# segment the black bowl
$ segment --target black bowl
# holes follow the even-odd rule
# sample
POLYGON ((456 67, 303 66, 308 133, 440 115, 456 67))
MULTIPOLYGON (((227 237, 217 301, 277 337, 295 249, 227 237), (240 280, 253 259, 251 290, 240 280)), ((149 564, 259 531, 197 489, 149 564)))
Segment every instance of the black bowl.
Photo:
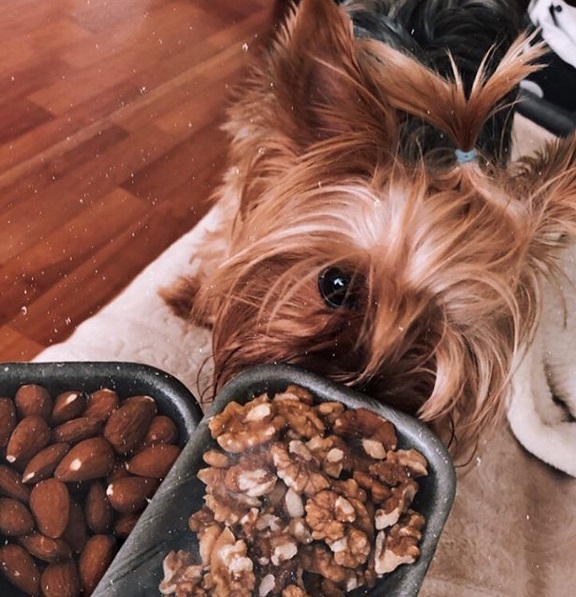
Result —
POLYGON ((379 595, 408 597, 417 595, 432 558, 453 502, 455 491, 455 474, 452 461, 445 447, 429 429, 417 420, 353 391, 300 369, 283 365, 271 365, 253 368, 240 375, 224 387, 217 397, 173 468, 94 593, 99 597, 141 597, 158 594, 158 587, 163 577, 162 562, 169 551, 183 549, 197 553, 197 537, 188 529, 188 518, 202 506, 205 487, 196 477, 198 470, 206 466, 201 458, 206 449, 215 446, 208 427, 209 418, 221 410, 232 400, 243 403, 264 392, 275 393, 294 383, 310 390, 319 401, 337 400, 352 408, 365 407, 379 413, 396 426, 399 448, 415 448, 427 458, 429 475, 419 480, 420 488, 412 507, 426 517, 426 525, 420 545, 421 553, 416 564, 400 566, 396 571, 383 577, 375 588, 355 590, 351 595, 379 595))
MULTIPOLYGON (((135 363, 115 362, 63 362, 61 363, 8 363, 0 364, 0 396, 13 397, 17 389, 24 384, 38 384, 44 386, 53 397, 64 391, 73 390, 91 392, 101 388, 108 388, 116 391, 121 398, 143 394, 151 395, 156 401, 159 413, 169 416, 174 420, 179 432, 179 445, 183 447, 188 441, 202 417, 202 412, 195 398, 182 383, 169 374, 150 366, 135 363)), ((19 597, 24 594, 13 587, 4 577, 0 576, 0 595, 19 597)))

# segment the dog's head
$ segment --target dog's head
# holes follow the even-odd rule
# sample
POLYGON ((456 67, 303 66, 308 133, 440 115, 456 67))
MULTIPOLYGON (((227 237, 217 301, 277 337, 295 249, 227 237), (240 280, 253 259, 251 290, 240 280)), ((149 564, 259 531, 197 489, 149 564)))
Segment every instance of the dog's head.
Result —
MULTIPOLYGON (((559 181, 544 186, 537 182, 543 159, 505 168, 500 157, 486 153, 477 143, 495 110, 529 71, 537 52, 526 51, 525 39, 513 45, 489 76, 481 63, 474 83, 466 90, 456 68, 445 79, 408 54, 379 41, 354 37, 349 17, 329 0, 305 0, 249 82, 242 98, 233 109, 230 125, 233 165, 228 176, 227 191, 239 195, 239 206, 229 258, 201 288, 194 309, 213 319, 215 367, 220 384, 246 366, 267 362, 291 362, 352 386, 432 422, 451 420, 466 427, 469 438, 497 411, 516 355, 531 333, 538 309, 540 275, 551 265, 551 250, 566 232, 573 232, 575 209, 559 181), (454 150, 478 152, 474 159, 461 153, 459 163, 454 150)), ((568 156, 558 155, 548 177, 566 167, 568 156)))

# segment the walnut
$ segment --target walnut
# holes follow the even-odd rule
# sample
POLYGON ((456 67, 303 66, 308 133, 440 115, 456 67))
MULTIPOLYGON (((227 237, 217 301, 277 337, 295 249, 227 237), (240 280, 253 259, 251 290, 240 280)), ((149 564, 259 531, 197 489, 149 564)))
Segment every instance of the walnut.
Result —
POLYGON ((253 497, 241 492, 230 491, 225 485, 226 469, 210 468, 202 469, 197 473, 198 478, 208 486, 204 497, 205 505, 213 512, 215 521, 231 525, 236 524, 251 508, 260 507, 260 501, 257 497, 253 497))
POLYGON ((380 504, 382 503, 391 496, 391 489, 389 485, 381 482, 378 478, 372 475, 368 472, 360 471, 355 471, 353 475, 353 480, 361 487, 369 493, 372 501, 376 504, 380 504))
POLYGON ((320 575, 322 578, 327 579, 334 583, 339 587, 345 590, 352 590, 358 586, 360 581, 358 573, 352 569, 340 565, 335 562, 334 555, 326 546, 319 543, 314 543, 309 546, 303 548, 301 552, 301 558, 302 566, 305 571, 320 575))
POLYGON ((360 486, 356 480, 352 478, 349 478, 344 480, 334 480, 332 483, 332 488, 338 493, 346 496, 350 498, 354 498, 366 503, 367 499, 367 495, 365 490, 360 486))
POLYGON ((299 518, 304 516, 304 503, 301 495, 289 487, 285 495, 284 500, 285 510, 287 514, 290 518, 299 518))
POLYGON ((347 498, 354 508, 356 515, 354 526, 366 533, 369 538, 372 539, 375 531, 374 521, 375 507, 369 502, 364 502, 351 496, 347 496, 347 498))
POLYGON ((234 453, 242 453, 254 447, 276 440, 279 430, 285 426, 285 420, 277 414, 276 408, 264 394, 243 405, 231 401, 221 413, 217 414, 210 420, 209 427, 213 437, 224 450, 234 453))
POLYGON ((317 463, 312 460, 308 460, 299 453, 290 453, 286 446, 280 443, 275 443, 271 449, 272 456, 278 477, 290 488, 292 488, 295 492, 307 495, 312 495, 330 486, 330 482, 326 475, 321 472, 317 463))
POLYGON ((317 405, 316 410, 319 417, 324 421, 327 426, 331 428, 336 420, 346 409, 345 405, 340 402, 331 401, 327 401, 321 403, 317 405))
POLYGON ((402 564, 415 562, 420 552, 418 545, 422 535, 421 531, 425 523, 424 518, 416 512, 407 511, 389 531, 382 530, 377 535, 375 545, 374 570, 379 575, 391 572, 402 564))
POLYGON ((428 474, 427 467, 427 462, 424 456, 414 449, 404 450, 399 449, 399 450, 388 452, 386 460, 396 462, 400 465, 406 468, 406 469, 412 477, 417 478, 421 476, 425 476, 428 474))
POLYGON ((297 585, 291 584, 284 588, 281 594, 281 597, 309 597, 309 593, 308 593, 303 589, 297 585))
POLYGON ((204 566, 208 566, 210 562, 212 552, 214 548, 216 541, 219 537, 223 529, 221 525, 215 523, 202 529, 198 534, 199 548, 199 552, 202 563, 204 566))
POLYGON ((404 485, 399 486, 392 488, 390 497, 385 500, 381 507, 376 510, 375 515, 375 524, 377 529, 380 530, 393 525, 398 521, 402 513, 406 511, 409 505, 411 504, 418 489, 418 485, 416 481, 408 479, 404 485))
POLYGON ((162 595, 177 595, 178 597, 191 596, 203 597, 207 594, 201 585, 203 576, 203 569, 201 565, 195 565, 191 554, 182 550, 169 552, 163 561, 163 569, 164 577, 159 586, 159 589, 162 595))
POLYGON ((306 521, 312 530, 312 535, 315 540, 323 540, 334 541, 342 538, 345 533, 345 522, 352 522, 355 518, 355 512, 353 506, 344 498, 335 492, 328 490, 323 490, 308 500, 305 507, 306 513, 306 521))
POLYGON ((256 466, 248 459, 244 459, 242 462, 227 469, 224 479, 225 486, 228 490, 245 494, 250 497, 259 497, 269 493, 276 487, 277 476, 265 466, 256 466))
POLYGON ((225 528, 214 543, 210 560, 210 571, 205 577, 205 586, 215 595, 226 595, 232 597, 240 597, 251 593, 254 589, 256 580, 253 569, 254 565, 251 558, 247 556, 247 547, 244 541, 236 539, 229 528, 225 528))
POLYGON ((307 449, 318 463, 326 474, 335 479, 339 478, 343 470, 349 470, 353 467, 353 462, 348 456, 350 451, 342 438, 334 435, 327 436, 329 437, 316 436, 312 438, 305 444, 307 449))
POLYGON ((230 459, 228 455, 218 450, 207 450, 203 455, 203 459, 205 463, 212 467, 217 468, 227 468, 230 464, 230 459))
POLYGON ((380 443, 386 451, 395 449, 397 445, 397 436, 393 425, 387 420, 375 413, 367 409, 360 408, 346 410, 336 419, 332 427, 333 432, 337 435, 349 440, 355 439, 360 441, 371 440, 371 447, 374 451, 374 442, 380 443))
POLYGON ((202 507, 202 508, 191 515, 189 519, 189 527, 191 531, 195 532, 199 532, 208 526, 212 525, 214 522, 214 512, 205 506, 202 507))
POLYGON ((369 538, 366 533, 357 528, 352 527, 342 538, 329 544, 330 548, 334 554, 334 559, 337 564, 350 568, 356 568, 366 563, 369 557, 371 550, 371 543, 369 538))
POLYGON ((325 426, 323 422, 317 414, 311 402, 307 403, 301 401, 300 396, 289 389, 286 392, 278 394, 273 398, 272 402, 276 406, 278 414, 285 420, 290 430, 294 432, 294 436, 308 439, 325 433, 325 426))
POLYGON ((304 518, 293 518, 291 519, 287 528, 290 534, 301 543, 308 544, 312 542, 313 540, 312 534, 310 529, 304 518))
POLYGON ((284 397, 298 400, 304 404, 308 405, 312 405, 314 402, 314 398, 312 394, 306 389, 300 386, 294 384, 290 384, 284 392, 279 392, 273 397, 277 399, 281 399, 284 397))

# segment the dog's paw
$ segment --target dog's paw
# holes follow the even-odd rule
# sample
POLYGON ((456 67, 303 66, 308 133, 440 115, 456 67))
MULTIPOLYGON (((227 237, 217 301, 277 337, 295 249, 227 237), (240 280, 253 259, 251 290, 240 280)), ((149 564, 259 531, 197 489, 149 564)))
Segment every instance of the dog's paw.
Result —
POLYGON ((200 283, 196 278, 180 276, 171 286, 162 288, 158 291, 161 297, 175 315, 186 320, 190 319, 191 313, 195 298, 200 288, 200 283))

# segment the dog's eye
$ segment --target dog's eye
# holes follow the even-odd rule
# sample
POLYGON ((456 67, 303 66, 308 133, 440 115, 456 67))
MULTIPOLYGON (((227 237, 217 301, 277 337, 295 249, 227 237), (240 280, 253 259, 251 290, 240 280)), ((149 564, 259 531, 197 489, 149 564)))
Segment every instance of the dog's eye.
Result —
POLYGON ((329 267, 321 272, 318 278, 318 285, 319 291, 323 299, 328 306, 334 308, 347 307, 352 308, 354 305, 354 296, 352 290, 352 285, 353 277, 348 273, 337 267, 329 267))

